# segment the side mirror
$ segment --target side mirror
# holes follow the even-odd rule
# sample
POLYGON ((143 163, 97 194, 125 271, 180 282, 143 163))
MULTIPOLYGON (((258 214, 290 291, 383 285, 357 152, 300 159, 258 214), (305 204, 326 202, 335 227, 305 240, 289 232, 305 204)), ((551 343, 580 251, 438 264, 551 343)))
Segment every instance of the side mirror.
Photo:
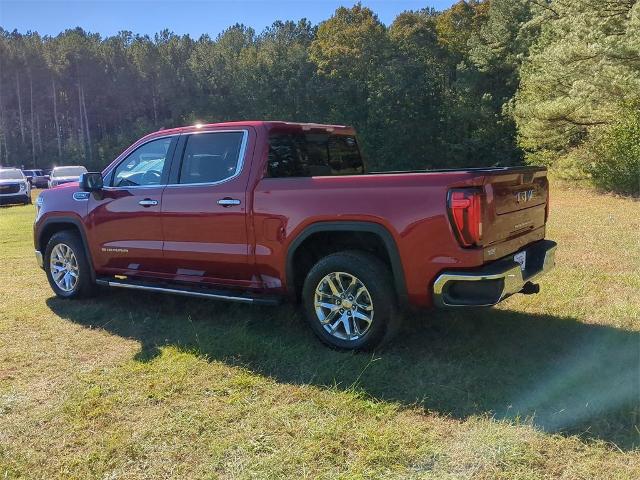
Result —
POLYGON ((101 172, 88 172, 82 174, 79 180, 80 186, 83 191, 90 192, 98 191, 102 190, 103 186, 103 180, 101 172))

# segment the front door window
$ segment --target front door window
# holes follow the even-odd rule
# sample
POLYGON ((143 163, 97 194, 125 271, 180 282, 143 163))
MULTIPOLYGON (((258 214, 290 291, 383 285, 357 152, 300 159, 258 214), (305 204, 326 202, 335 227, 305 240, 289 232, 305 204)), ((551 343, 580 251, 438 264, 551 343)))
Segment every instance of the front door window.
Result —
POLYGON ((143 145, 134 151, 117 166, 113 178, 112 187, 128 187, 161 185, 166 167, 168 153, 170 149, 172 138, 168 137, 151 141, 143 145))

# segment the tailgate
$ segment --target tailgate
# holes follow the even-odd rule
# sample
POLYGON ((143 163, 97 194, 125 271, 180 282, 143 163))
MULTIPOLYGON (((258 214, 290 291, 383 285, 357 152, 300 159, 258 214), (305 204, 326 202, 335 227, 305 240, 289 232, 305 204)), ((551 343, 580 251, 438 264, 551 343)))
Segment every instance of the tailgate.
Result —
POLYGON ((485 259, 490 260, 502 257, 516 251, 527 244, 544 238, 549 188, 546 169, 542 167, 524 167, 526 168, 507 169, 501 172, 486 174, 484 181, 484 188, 486 196, 486 208, 483 218, 483 245, 485 249, 485 259))

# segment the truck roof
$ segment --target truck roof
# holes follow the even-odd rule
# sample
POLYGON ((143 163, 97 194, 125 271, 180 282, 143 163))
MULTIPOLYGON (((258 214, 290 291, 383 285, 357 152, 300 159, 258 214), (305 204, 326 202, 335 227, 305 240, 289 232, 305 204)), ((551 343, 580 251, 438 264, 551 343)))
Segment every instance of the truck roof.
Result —
POLYGON ((351 126, 298 122, 276 121, 248 120, 250 121, 240 121, 213 123, 197 123, 193 125, 179 127, 168 129, 162 129, 147 136, 153 136, 170 134, 189 133, 197 131, 204 131, 218 128, 239 127, 246 127, 263 128, 268 130, 289 131, 302 131, 319 130, 333 132, 338 132, 342 134, 355 134, 355 130, 351 126))

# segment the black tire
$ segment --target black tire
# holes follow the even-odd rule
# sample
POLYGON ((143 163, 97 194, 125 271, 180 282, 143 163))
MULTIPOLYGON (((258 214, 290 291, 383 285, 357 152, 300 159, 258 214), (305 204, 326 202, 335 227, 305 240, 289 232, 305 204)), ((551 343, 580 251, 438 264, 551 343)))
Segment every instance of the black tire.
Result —
MULTIPOLYGON (((303 286, 302 297, 307 320, 316 336, 324 343, 334 348, 344 350, 369 350, 389 341, 397 331, 401 320, 397 305, 397 298, 391 273, 386 265, 373 255, 358 251, 345 251, 329 255, 319 260, 309 272, 303 286), (327 290, 326 276, 339 271, 354 277, 365 287, 372 306, 371 322, 361 335, 354 339, 339 338, 325 328, 331 329, 331 324, 323 325, 316 311, 315 301, 316 289, 323 288, 320 284, 324 279, 324 289, 327 290)), ((350 313, 348 307, 343 309, 350 316, 344 321, 350 321, 350 330, 354 333, 354 313, 350 313)), ((341 331, 337 331, 337 335, 347 336, 343 324, 338 326, 341 331)), ((335 315, 341 315, 339 310, 335 315)), ((366 323, 359 322, 366 327, 366 323)), ((337 296, 334 301, 338 302, 337 296)))
POLYGON ((44 266, 47 278, 52 289, 57 296, 63 298, 78 298, 91 296, 95 291, 95 285, 92 279, 90 267, 87 258, 83 243, 78 234, 72 231, 66 230, 57 233, 52 236, 46 246, 44 260, 44 266), (52 252, 56 246, 61 244, 65 245, 71 249, 77 261, 77 280, 71 291, 65 291, 57 285, 52 276, 51 267, 51 258, 52 252))

